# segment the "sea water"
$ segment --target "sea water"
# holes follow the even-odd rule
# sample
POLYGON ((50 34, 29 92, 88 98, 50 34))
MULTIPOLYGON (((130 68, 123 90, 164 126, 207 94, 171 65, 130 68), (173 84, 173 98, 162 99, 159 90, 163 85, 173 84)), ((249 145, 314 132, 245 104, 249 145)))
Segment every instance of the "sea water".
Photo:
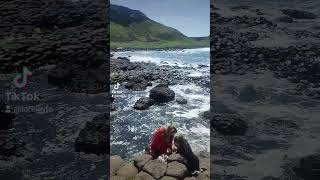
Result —
MULTIPOLYGON (((119 155, 125 159, 130 159, 136 154, 143 153, 145 147, 149 145, 151 139, 156 129, 162 126, 165 126, 172 123, 177 126, 178 134, 182 134, 189 142, 194 152, 209 151, 210 145, 210 131, 209 120, 202 118, 202 113, 209 110, 210 106, 210 92, 209 87, 202 87, 191 81, 192 82, 178 84, 169 86, 175 93, 177 97, 182 97, 187 99, 188 103, 184 105, 179 104, 173 101, 161 106, 154 105, 147 110, 142 111, 134 110, 133 106, 139 98, 148 96, 150 89, 157 85, 155 82, 152 87, 148 87, 146 91, 130 91, 125 89, 121 89, 121 96, 116 97, 114 104, 118 110, 111 113, 111 155, 119 155)), ((188 76, 206 78, 209 82, 209 72, 210 52, 210 48, 199 48, 197 49, 188 49, 169 51, 126 51, 113 53, 115 58, 120 57, 129 57, 130 61, 136 61, 153 62, 160 66, 163 65, 177 67, 189 66, 196 67, 191 70, 186 68, 188 72, 188 76), (198 65, 202 65, 200 69, 198 65)))

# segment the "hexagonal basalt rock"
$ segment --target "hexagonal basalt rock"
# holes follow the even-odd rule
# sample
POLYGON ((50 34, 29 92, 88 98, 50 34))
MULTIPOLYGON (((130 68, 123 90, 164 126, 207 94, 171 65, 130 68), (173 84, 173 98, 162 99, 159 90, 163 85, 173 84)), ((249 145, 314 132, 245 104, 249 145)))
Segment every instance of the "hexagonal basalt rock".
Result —
POLYGON ((132 164, 128 164, 122 167, 117 171, 117 175, 119 176, 128 177, 133 177, 138 173, 138 169, 133 165, 132 164))
POLYGON ((114 175, 116 171, 122 167, 124 162, 123 161, 120 156, 110 156, 110 174, 113 175, 114 175))
POLYGON ((144 155, 137 156, 135 157, 133 161, 134 161, 134 164, 136 168, 138 168, 139 171, 143 169, 144 165, 150 160, 152 159, 152 156, 147 154, 142 154, 144 155))
POLYGON ((167 168, 167 163, 161 162, 157 160, 149 160, 151 161, 147 162, 143 168, 143 172, 144 171, 148 173, 154 177, 156 179, 158 179, 164 176, 166 172, 167 168))
POLYGON ((182 155, 175 153, 177 154, 172 154, 168 157, 167 162, 168 160, 168 163, 175 161, 177 161, 186 165, 187 165, 187 162, 186 157, 185 159, 182 155))
POLYGON ((169 162, 167 170, 166 175, 171 176, 178 179, 182 179, 186 177, 188 175, 188 171, 186 166, 183 164, 176 161, 174 161, 170 163, 169 162))
POLYGON ((142 171, 140 172, 136 175, 134 180, 155 180, 151 175, 145 172, 142 171))
POLYGON ((161 180, 178 180, 176 178, 169 176, 165 176, 160 179, 161 180))

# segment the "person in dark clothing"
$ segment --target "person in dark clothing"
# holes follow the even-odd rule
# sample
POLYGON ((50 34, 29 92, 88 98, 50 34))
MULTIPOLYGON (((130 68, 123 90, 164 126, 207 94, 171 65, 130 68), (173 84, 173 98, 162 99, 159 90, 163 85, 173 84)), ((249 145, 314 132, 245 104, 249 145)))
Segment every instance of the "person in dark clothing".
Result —
POLYGON ((177 149, 177 153, 181 154, 184 158, 185 157, 188 163, 187 168, 189 172, 190 173, 192 174, 193 173, 200 170, 200 166, 199 159, 193 152, 189 144, 185 138, 181 135, 174 137, 174 143, 177 149))

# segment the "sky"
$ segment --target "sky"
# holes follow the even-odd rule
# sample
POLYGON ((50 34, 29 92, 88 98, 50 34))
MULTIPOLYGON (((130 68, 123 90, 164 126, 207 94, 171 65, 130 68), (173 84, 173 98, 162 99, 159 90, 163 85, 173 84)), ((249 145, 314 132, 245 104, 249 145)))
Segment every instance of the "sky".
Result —
POLYGON ((187 36, 192 37, 198 37, 209 36, 210 32, 210 0, 111 0, 111 4, 122 5, 135 10, 139 10, 145 14, 151 19, 167 26, 173 27, 181 32, 187 36))

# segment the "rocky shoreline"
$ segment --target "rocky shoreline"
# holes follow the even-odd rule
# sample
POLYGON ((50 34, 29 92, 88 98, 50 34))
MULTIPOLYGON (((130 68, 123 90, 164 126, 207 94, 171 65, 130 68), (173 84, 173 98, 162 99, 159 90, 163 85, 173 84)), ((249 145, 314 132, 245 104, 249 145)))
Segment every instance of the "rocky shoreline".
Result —
POLYGON ((158 160, 152 160, 151 156, 147 154, 138 155, 133 158, 132 162, 124 162, 120 156, 110 156, 110 179, 113 180, 157 180, 155 179, 164 180, 210 180, 210 156, 208 152, 203 152, 198 155, 200 162, 200 172, 192 176, 189 171, 188 173, 187 167, 188 163, 193 163, 187 161, 184 157, 179 154, 173 154, 169 156, 166 162, 162 162, 158 160))
MULTIPOLYGON (((211 121, 211 141, 213 141, 212 161, 215 166, 212 177, 219 179, 295 179, 319 179, 317 168, 319 144, 308 144, 310 151, 303 151, 298 148, 302 144, 313 139, 319 140, 319 134, 311 130, 318 126, 316 119, 312 115, 308 116, 306 112, 318 114, 319 110, 320 86, 319 70, 320 64, 320 31, 316 24, 319 22, 319 13, 305 11, 300 8, 279 8, 272 3, 268 5, 251 2, 241 3, 218 1, 211 5, 211 88, 213 95, 211 95, 211 103, 212 111, 204 114, 211 121)), ((298 5, 293 3, 286 4, 290 6, 298 5)))

